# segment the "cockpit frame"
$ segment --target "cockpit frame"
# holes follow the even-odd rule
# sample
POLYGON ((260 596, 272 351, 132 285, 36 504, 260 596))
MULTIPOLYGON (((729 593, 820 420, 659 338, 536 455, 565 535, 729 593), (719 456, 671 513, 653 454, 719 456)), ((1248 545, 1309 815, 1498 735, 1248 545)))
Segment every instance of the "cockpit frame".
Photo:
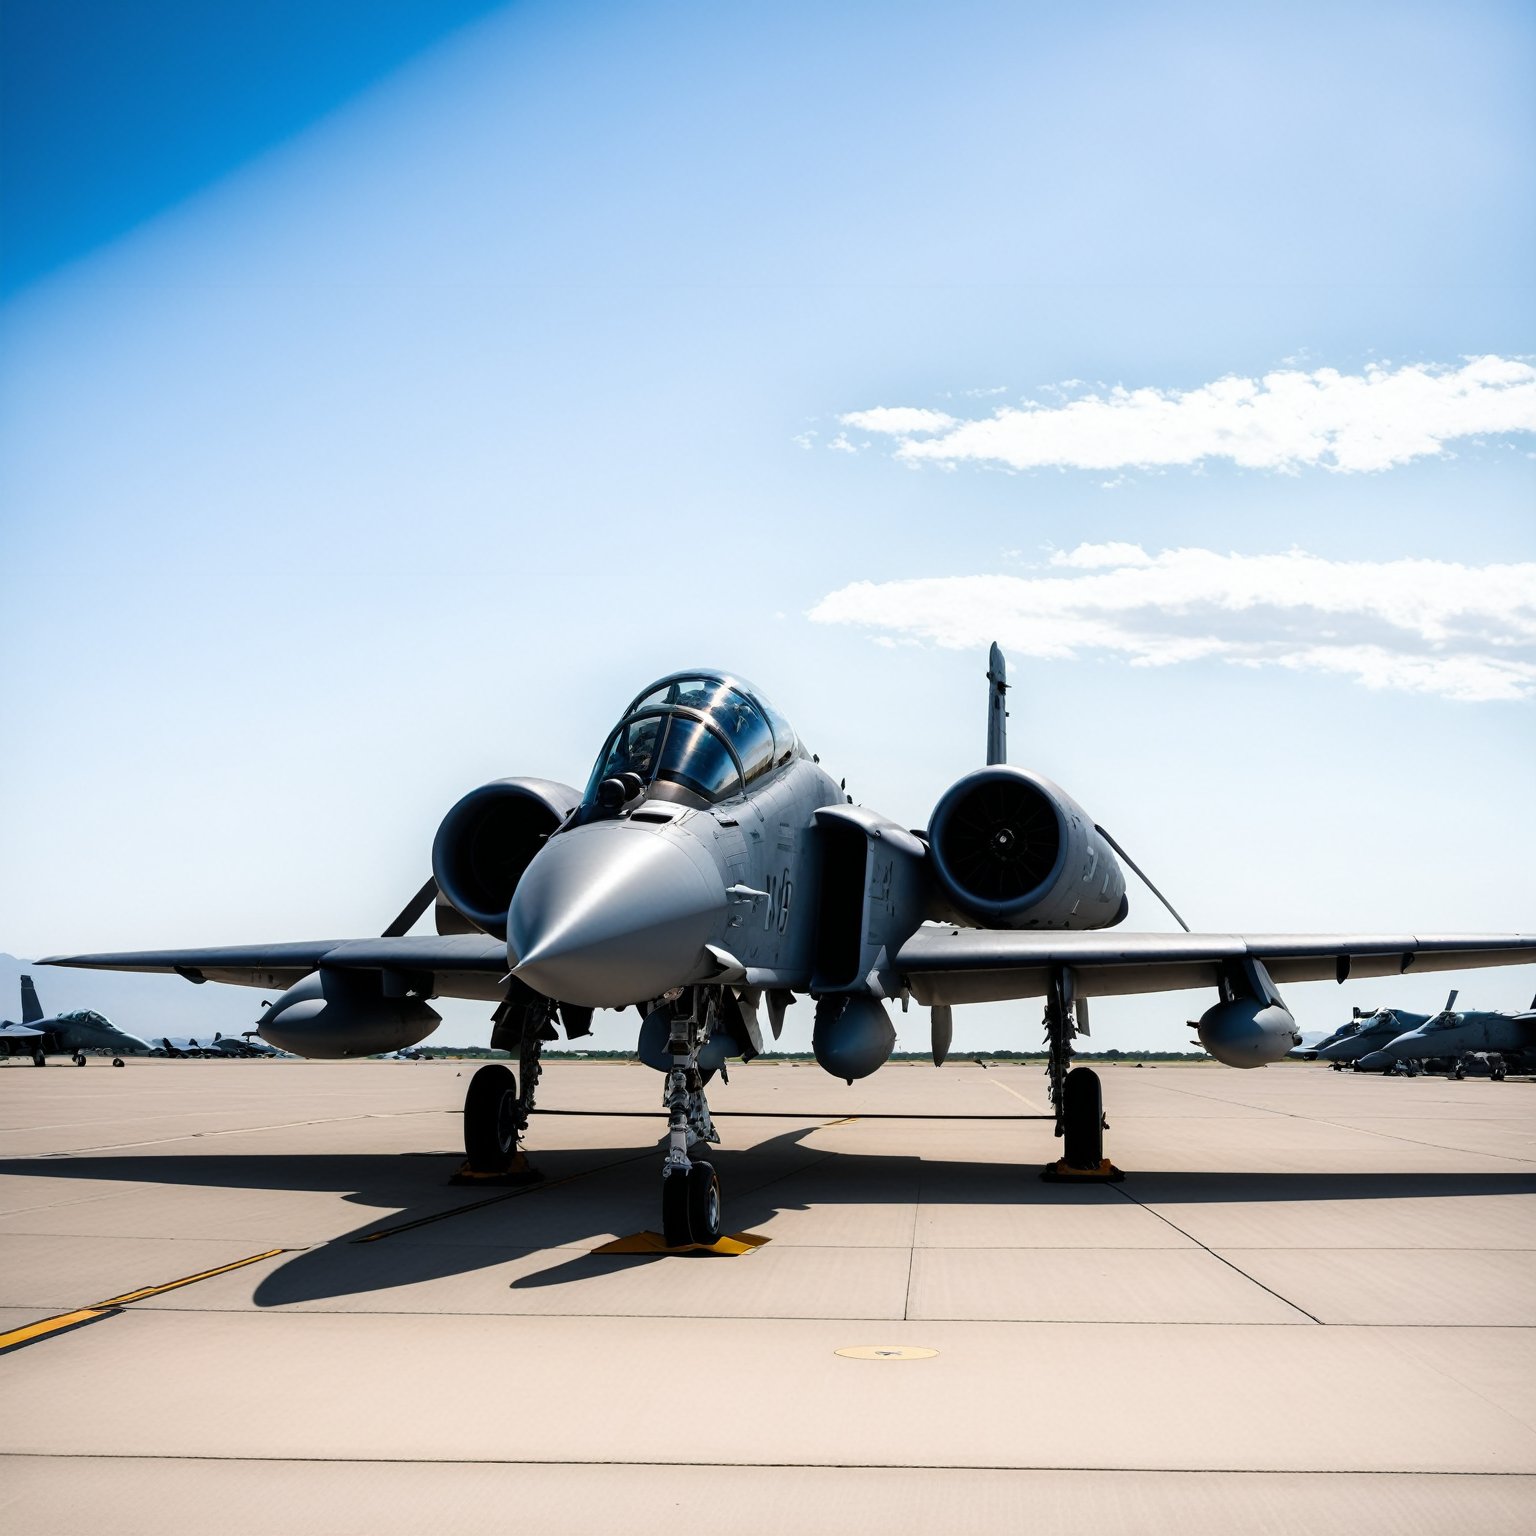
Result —
POLYGON ((638 773, 648 791, 660 798, 676 798, 707 805, 738 798, 756 781, 790 762, 800 750, 793 727, 746 682, 727 674, 699 669, 676 672, 657 680, 637 694, 606 738, 583 797, 583 805, 593 805, 602 781, 624 772, 638 773), (713 783, 666 764, 665 755, 672 743, 670 726, 660 725, 646 765, 622 760, 624 734, 645 720, 690 722, 726 753, 735 782, 713 783), (738 748, 724 722, 733 719, 745 745, 738 748))

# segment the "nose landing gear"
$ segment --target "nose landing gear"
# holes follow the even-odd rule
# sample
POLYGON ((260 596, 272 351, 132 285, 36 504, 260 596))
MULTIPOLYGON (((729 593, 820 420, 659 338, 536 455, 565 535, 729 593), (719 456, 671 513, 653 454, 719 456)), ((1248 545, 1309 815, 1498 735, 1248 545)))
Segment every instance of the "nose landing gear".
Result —
POLYGON ((704 1094, 704 1079, 698 1065, 698 1054, 707 1041, 717 1015, 717 1001, 711 990, 697 988, 674 1004, 667 1049, 672 1061, 664 1100, 669 1122, 668 1146, 662 1172, 662 1220, 664 1241, 670 1249, 697 1244, 710 1247, 722 1237, 720 1184, 712 1164, 689 1156, 697 1145, 719 1143, 704 1094))

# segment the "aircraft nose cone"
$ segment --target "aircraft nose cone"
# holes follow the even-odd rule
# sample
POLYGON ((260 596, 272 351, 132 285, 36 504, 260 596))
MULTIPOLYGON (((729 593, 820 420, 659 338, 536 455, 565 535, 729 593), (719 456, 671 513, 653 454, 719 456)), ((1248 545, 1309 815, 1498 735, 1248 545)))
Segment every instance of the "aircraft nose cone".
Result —
POLYGON ((728 906, 723 881, 717 872, 702 866, 671 838, 624 824, 600 823, 561 834, 536 855, 516 888, 508 917, 508 952, 514 975, 545 996, 584 1007, 619 1007, 652 999, 679 985, 697 968, 703 948, 728 906))

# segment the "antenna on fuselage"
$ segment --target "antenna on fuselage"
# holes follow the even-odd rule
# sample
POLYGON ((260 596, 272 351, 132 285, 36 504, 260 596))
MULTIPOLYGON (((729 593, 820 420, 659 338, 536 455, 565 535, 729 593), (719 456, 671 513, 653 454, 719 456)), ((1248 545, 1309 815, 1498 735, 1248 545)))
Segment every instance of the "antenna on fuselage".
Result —
POLYGON ((991 645, 987 676, 989 688, 986 759, 987 766, 1003 764, 1006 760, 1007 750, 1006 746, 1007 722, 1006 696, 1007 688, 1005 660, 999 647, 995 642, 991 645))

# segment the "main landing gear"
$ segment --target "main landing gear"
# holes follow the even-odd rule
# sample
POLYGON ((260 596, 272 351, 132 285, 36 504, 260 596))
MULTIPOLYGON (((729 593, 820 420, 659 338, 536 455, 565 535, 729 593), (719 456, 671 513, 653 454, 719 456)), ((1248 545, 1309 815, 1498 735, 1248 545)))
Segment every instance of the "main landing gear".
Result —
POLYGON ((711 1246, 722 1237, 720 1182, 712 1165, 691 1155, 700 1144, 719 1144, 704 1094, 704 1080, 697 1058, 717 1019, 719 1002, 715 989, 695 987, 673 1002, 667 1051, 672 1060, 664 1100, 669 1122, 668 1146, 662 1170, 662 1219, 664 1240, 669 1249, 697 1245, 711 1246))
POLYGON ((78 1067, 84 1067, 86 1064, 86 1058, 83 1052, 76 1052, 73 1057, 73 1064, 78 1067))
POLYGON ((518 1170, 518 1141, 527 1128, 541 1071, 541 1053, 544 1040, 556 1038, 555 1005, 514 980, 512 990, 493 1016, 492 1048, 518 1051, 518 1072, 499 1062, 480 1067, 471 1079, 466 1092, 463 1121, 466 1162, 460 1177, 492 1178, 510 1175, 518 1170))
POLYGON ((1078 1032, 1088 1033, 1087 1000, 1073 996, 1071 971, 1060 969, 1053 974, 1051 988, 1046 1000, 1045 1025, 1049 1053, 1047 1068, 1050 1097, 1056 1116, 1055 1134, 1063 1139, 1063 1156, 1042 1171, 1046 1180, 1119 1182, 1125 1175, 1103 1156, 1103 1132, 1107 1127, 1103 1112, 1101 1083, 1092 1068, 1071 1066, 1072 1040, 1078 1032))

